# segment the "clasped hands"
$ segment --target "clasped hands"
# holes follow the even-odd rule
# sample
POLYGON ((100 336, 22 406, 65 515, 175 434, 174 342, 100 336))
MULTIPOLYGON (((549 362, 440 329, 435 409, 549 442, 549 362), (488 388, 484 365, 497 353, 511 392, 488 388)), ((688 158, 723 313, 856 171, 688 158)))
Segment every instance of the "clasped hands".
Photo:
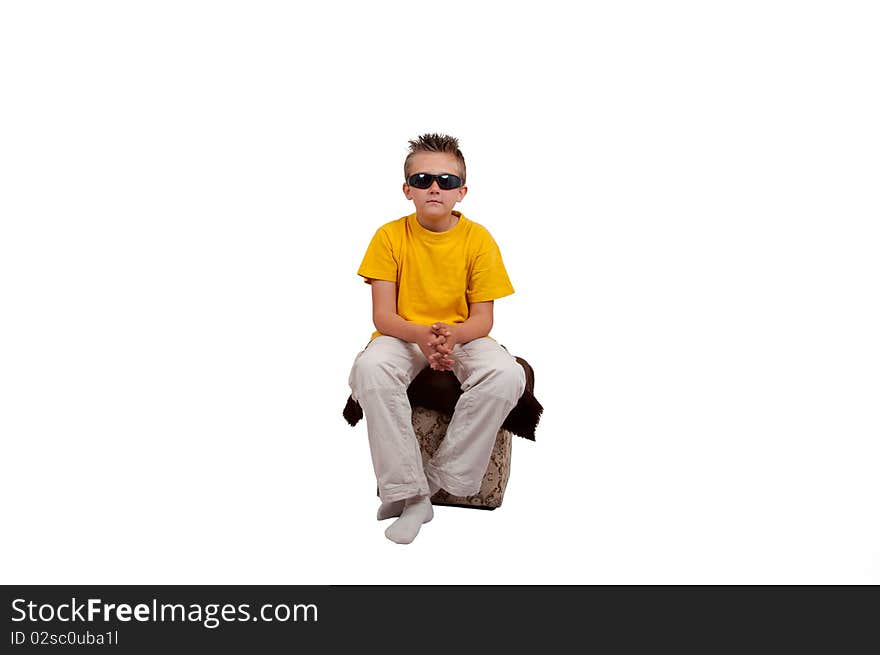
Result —
POLYGON ((441 322, 427 326, 429 331, 425 336, 426 338, 419 345, 426 357, 431 368, 438 371, 451 371, 453 363, 452 352, 458 342, 454 327, 441 322))

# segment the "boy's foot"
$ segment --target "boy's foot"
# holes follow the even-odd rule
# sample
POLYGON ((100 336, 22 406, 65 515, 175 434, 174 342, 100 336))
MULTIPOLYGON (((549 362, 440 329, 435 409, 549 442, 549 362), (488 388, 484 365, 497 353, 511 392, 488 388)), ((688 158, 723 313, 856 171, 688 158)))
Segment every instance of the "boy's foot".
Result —
POLYGON ((400 516, 405 506, 405 500, 398 500, 400 501, 382 502, 377 512, 377 520, 381 521, 390 518, 400 516))
POLYGON ((418 534, 422 524, 429 522, 433 517, 433 508, 427 495, 406 499, 404 508, 399 518, 390 526, 386 529, 385 534, 388 539, 400 544, 407 544, 412 542, 418 534))

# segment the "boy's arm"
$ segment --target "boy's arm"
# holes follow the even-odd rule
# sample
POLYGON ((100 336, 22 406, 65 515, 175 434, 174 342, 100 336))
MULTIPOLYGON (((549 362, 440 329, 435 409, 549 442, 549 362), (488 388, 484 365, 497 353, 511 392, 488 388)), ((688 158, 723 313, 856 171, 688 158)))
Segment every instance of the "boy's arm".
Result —
POLYGON ((452 334, 455 343, 463 344, 475 339, 488 336, 493 326, 494 315, 493 311, 494 307, 494 301, 488 301, 469 304, 469 316, 467 320, 460 324, 448 326, 452 334))
POLYGON ((377 330, 383 334, 399 338, 410 343, 417 343, 423 335, 425 327, 404 319, 397 314, 397 286, 395 282, 383 280, 370 279, 372 290, 373 321, 377 330))
POLYGON ((432 325, 433 334, 445 336, 447 340, 442 344, 436 346, 437 351, 446 356, 450 356, 456 344, 463 344, 478 338, 487 337, 493 326, 493 319, 494 301, 484 301, 486 302, 473 303, 469 304, 469 318, 461 324, 450 325, 445 323, 436 323, 432 325))

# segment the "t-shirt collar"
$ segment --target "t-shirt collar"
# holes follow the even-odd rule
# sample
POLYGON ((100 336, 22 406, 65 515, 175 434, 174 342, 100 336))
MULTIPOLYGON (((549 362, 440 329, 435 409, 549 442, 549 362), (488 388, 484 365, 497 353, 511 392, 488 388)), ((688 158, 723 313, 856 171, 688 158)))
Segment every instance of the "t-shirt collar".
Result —
POLYGON ((454 236, 467 218, 460 211, 454 210, 451 213, 457 216, 458 220, 452 228, 443 232, 436 232, 429 230, 421 225, 418 220, 416 213, 411 214, 407 217, 412 230, 421 237, 436 240, 442 240, 454 236))

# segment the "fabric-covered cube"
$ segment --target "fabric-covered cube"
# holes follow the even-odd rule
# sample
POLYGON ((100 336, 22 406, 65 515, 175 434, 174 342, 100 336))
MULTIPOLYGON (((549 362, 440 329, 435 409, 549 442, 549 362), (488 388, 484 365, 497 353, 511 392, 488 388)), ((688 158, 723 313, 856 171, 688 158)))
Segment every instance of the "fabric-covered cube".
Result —
MULTIPOLYGON (((451 495, 444 490, 438 491, 432 498, 432 504, 487 509, 494 509, 502 504, 504 493, 510 474, 512 444, 511 433, 502 427, 498 432, 493 450, 480 489, 476 494, 464 497, 451 495)), ((413 427, 421 448, 423 462, 426 463, 433 455, 446 433, 450 418, 437 411, 417 406, 413 408, 412 419, 413 427)))

